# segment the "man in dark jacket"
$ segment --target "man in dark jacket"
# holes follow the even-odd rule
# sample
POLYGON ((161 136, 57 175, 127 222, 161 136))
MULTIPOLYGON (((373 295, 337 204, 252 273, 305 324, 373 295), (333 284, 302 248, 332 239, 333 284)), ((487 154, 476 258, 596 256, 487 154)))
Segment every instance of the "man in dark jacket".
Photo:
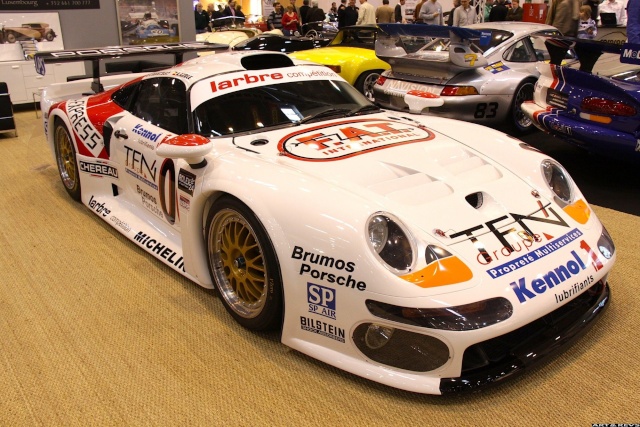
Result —
POLYGON ((359 8, 355 6, 355 0, 349 0, 347 8, 345 10, 345 26, 351 26, 356 24, 358 17, 359 8))
POLYGON ((310 8, 309 5, 309 0, 303 0, 303 4, 304 5, 299 8, 299 18, 301 25, 307 23, 306 16, 310 8))
POLYGON ((210 18, 207 12, 203 10, 203 6, 197 2, 195 10, 195 26, 197 34, 203 33, 209 30, 209 22, 210 18))
POLYGON ((317 22, 321 22, 325 20, 326 16, 322 8, 318 8, 318 0, 311 0, 311 8, 307 12, 305 22, 308 23, 317 22))
POLYGON ((404 16, 403 15, 404 9, 404 5, 406 1, 407 0, 400 0, 398 4, 395 6, 394 10, 394 14, 395 22, 397 23, 401 23, 405 22, 404 16))
POLYGON ((494 22, 505 21, 508 13, 508 9, 505 5, 505 0, 498 0, 497 4, 492 7, 489 16, 489 21, 494 22))

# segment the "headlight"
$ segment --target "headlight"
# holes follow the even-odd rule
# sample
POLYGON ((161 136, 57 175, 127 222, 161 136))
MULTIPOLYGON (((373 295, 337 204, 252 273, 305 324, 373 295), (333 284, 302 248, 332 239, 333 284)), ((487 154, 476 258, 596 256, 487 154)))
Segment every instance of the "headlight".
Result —
POLYGON ((367 225, 367 233, 370 247, 376 256, 391 270, 398 274, 406 273, 411 269, 415 261, 415 254, 414 245, 411 239, 401 223, 391 215, 383 213, 377 213, 370 218, 367 225))
POLYGON ((573 186, 570 176, 560 164, 550 159, 546 159, 541 164, 542 173, 545 181, 556 197, 558 203, 563 207, 573 202, 574 195, 573 186))
POLYGON ((598 241, 598 248, 601 254, 607 259, 611 259, 615 252, 615 246, 611 237, 604 226, 603 227, 602 234, 598 241))

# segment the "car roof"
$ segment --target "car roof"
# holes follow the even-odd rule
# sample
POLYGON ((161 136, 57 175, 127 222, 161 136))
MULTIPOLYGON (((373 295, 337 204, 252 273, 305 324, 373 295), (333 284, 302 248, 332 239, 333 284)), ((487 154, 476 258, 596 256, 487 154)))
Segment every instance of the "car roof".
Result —
POLYGON ((211 55, 207 55, 186 61, 176 66, 160 71, 148 74, 143 79, 151 78, 161 76, 169 76, 182 80, 188 88, 200 80, 218 75, 234 72, 245 71, 268 70, 272 68, 278 68, 286 66, 301 65, 318 65, 311 62, 294 59, 287 54, 276 52, 248 51, 229 51, 222 53, 218 53, 211 55), (253 59, 247 60, 250 56, 253 59))
POLYGON ((466 28, 477 29, 494 29, 508 31, 513 33, 517 37, 536 32, 545 30, 558 31, 557 28, 550 25, 517 21, 504 21, 500 22, 487 22, 474 24, 466 26, 466 28))

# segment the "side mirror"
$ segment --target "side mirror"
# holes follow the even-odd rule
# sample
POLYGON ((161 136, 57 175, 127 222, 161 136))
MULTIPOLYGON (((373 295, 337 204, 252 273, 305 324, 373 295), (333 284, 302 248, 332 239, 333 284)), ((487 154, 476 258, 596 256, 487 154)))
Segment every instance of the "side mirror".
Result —
POLYGON ((160 143, 156 149, 157 156, 175 159, 184 159, 192 168, 200 168, 206 166, 206 161, 204 157, 213 149, 213 142, 208 138, 194 134, 186 134, 173 137, 160 143))
POLYGON ((420 114, 426 108, 442 106, 444 104, 444 100, 438 95, 428 92, 416 90, 409 90, 404 97, 405 103, 409 106, 410 112, 420 114))

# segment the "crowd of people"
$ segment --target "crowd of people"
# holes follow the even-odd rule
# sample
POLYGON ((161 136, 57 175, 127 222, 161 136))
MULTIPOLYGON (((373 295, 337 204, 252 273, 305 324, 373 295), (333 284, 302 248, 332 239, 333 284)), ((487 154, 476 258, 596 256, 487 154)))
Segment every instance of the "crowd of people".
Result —
POLYGON ((197 34, 212 31, 217 27, 228 25, 240 25, 244 22, 245 16, 242 10, 242 6, 234 0, 229 0, 226 6, 218 4, 209 3, 205 11, 201 3, 197 3, 195 7, 195 25, 197 34))
MULTIPOLYGON (((484 8, 472 4, 471 0, 453 0, 453 8, 445 13, 438 0, 420 0, 415 7, 412 17, 406 14, 405 6, 406 0, 399 0, 395 6, 391 7, 388 0, 382 0, 382 5, 375 7, 366 0, 358 0, 360 7, 356 7, 356 0, 340 0, 340 5, 336 7, 336 2, 332 3, 329 13, 337 22, 338 28, 354 25, 363 25, 381 23, 405 23, 409 22, 436 25, 463 26, 482 21, 488 22, 505 21, 521 21, 523 17, 523 9, 520 4, 520 0, 485 0, 484 8)), ((597 21, 601 13, 615 14, 617 25, 624 26, 629 24, 629 42, 640 43, 640 0, 628 0, 628 6, 624 0, 544 0, 549 5, 546 19, 546 23, 559 29, 564 35, 592 39, 597 35, 597 21)), ((321 22, 327 20, 327 14, 319 7, 318 0, 303 0, 301 7, 296 7, 296 0, 290 0, 285 8, 278 0, 273 3, 274 8, 267 20, 268 30, 281 30, 285 35, 302 34, 305 24, 321 22)), ((217 26, 227 24, 224 18, 232 20, 245 17, 237 0, 229 0, 225 7, 209 3, 205 11, 200 3, 196 4, 195 13, 196 32, 200 33, 213 30, 217 26)))

